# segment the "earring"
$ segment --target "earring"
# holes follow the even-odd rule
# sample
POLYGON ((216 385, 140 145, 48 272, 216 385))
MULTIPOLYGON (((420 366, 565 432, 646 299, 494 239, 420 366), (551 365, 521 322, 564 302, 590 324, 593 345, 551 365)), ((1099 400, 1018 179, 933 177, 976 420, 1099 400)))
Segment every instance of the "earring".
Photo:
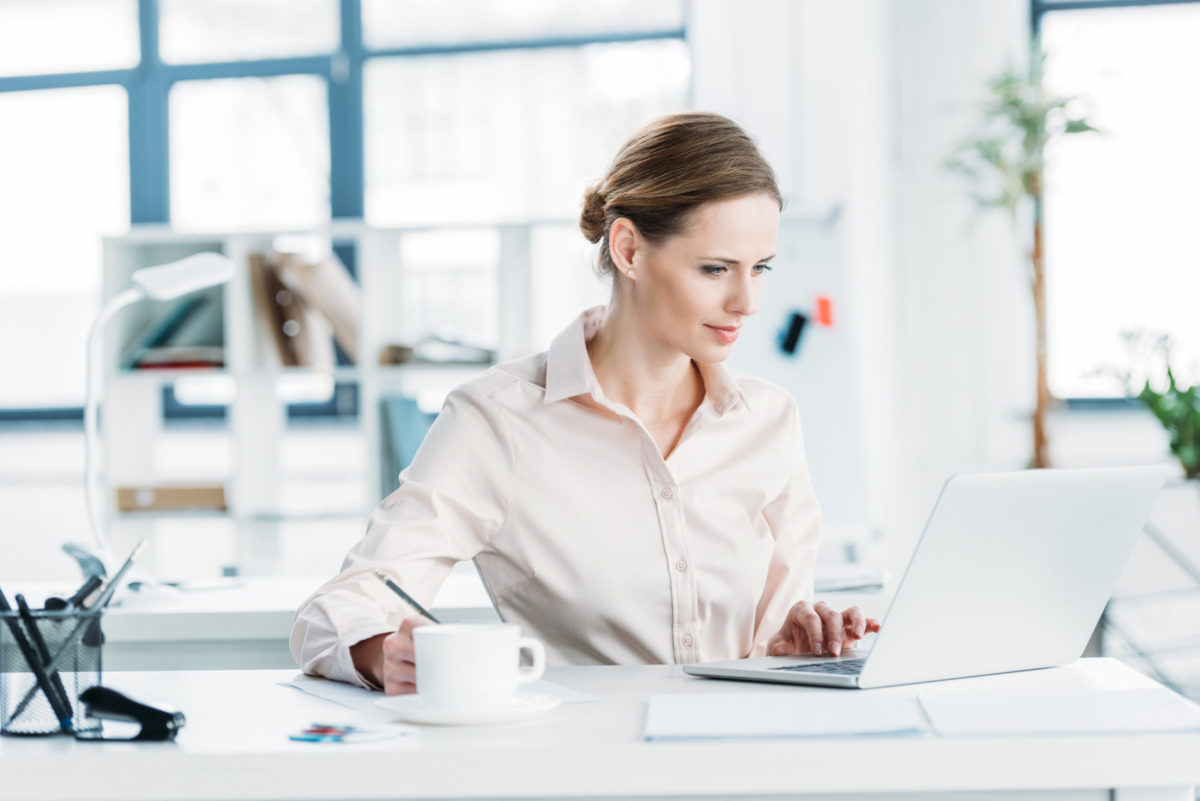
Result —
POLYGON ((626 274, 628 278, 633 278, 634 276, 634 269, 629 269, 626 274))

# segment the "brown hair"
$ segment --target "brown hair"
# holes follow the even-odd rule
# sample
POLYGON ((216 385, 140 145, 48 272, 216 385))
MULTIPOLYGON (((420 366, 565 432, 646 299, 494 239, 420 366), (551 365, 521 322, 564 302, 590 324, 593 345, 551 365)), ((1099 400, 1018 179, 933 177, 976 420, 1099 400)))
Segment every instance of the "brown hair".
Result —
POLYGON ((736 122, 715 113, 689 112, 666 116, 649 123, 622 146, 604 178, 585 192, 579 225, 588 242, 602 243, 596 270, 603 275, 615 271, 606 239, 611 225, 617 218, 627 217, 648 240, 657 244, 687 227, 690 213, 705 202, 734 198, 761 192, 772 196, 783 209, 783 201, 774 172, 748 134, 736 122))

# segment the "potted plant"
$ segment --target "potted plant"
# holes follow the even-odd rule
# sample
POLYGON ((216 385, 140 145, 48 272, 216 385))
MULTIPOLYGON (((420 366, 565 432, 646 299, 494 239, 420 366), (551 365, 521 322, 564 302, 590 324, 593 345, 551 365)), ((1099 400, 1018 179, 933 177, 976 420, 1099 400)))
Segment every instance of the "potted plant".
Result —
POLYGON ((962 176, 969 185, 972 198, 983 210, 1002 209, 1008 212, 1015 228, 1031 223, 1032 230, 1021 233, 1032 236, 1032 247, 1028 255, 1029 279, 1036 320, 1036 405, 1032 416, 1033 432, 1031 467, 1049 467, 1047 413, 1053 399, 1047 384, 1045 274, 1043 239, 1045 149, 1050 142, 1064 136, 1097 131, 1077 110, 1077 98, 1053 95, 1044 88, 1045 55, 1035 37, 1025 68, 1010 66, 988 81, 986 94, 981 103, 977 132, 959 145, 943 164, 947 169, 962 176))
POLYGON ((1168 434, 1171 453, 1181 463, 1186 479, 1200 479, 1200 384, 1181 385, 1172 366, 1172 342, 1167 334, 1151 334, 1139 330, 1121 332, 1130 353, 1129 366, 1122 370, 1111 369, 1107 371, 1121 381, 1130 397, 1137 397, 1158 420, 1168 434))

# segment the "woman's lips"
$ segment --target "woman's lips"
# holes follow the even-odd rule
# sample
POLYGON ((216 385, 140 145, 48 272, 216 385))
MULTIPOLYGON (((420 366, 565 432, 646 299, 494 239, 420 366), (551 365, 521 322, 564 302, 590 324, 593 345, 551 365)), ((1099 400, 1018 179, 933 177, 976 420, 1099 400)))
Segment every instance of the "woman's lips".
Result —
POLYGON ((717 337, 727 344, 732 343, 737 339, 740 327, 719 328, 711 325, 706 325, 717 337))

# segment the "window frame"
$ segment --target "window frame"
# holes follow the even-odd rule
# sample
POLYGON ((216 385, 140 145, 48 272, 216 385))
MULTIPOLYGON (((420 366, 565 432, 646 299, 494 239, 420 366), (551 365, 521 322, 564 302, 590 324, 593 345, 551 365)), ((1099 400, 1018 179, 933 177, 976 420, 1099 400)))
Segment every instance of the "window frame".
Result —
MULTIPOLYGON (((507 50, 527 50, 668 39, 685 40, 691 0, 683 0, 683 22, 679 28, 637 30, 605 34, 488 41, 467 41, 426 46, 367 48, 363 34, 361 0, 338 0, 339 50, 319 55, 170 65, 160 55, 158 0, 137 0, 139 62, 131 68, 23 76, 0 76, 0 93, 102 85, 120 85, 128 94, 129 133, 130 225, 170 223, 169 124, 169 91, 176 82, 304 74, 324 78, 327 88, 330 142, 330 219, 362 219, 365 205, 363 68, 368 59, 460 54, 507 50)), ((0 409, 0 423, 82 420, 82 407, 0 409)), ((164 420, 224 417, 224 406, 195 407, 178 404, 169 385, 164 393, 164 420)), ((288 417, 340 417, 336 395, 328 403, 289 405, 288 417)), ((342 253, 349 269, 354 272, 353 253, 342 253)))
MULTIPOLYGON (((1198 4, 1200 0, 1030 0, 1030 29, 1034 37, 1040 36, 1043 16, 1053 12, 1076 11, 1115 8, 1142 7, 1198 4)), ((1106 397, 1089 397, 1079 397, 1057 398, 1059 402, 1065 404, 1067 410, 1115 412, 1119 413, 1142 408, 1140 402, 1136 398, 1106 397)))

